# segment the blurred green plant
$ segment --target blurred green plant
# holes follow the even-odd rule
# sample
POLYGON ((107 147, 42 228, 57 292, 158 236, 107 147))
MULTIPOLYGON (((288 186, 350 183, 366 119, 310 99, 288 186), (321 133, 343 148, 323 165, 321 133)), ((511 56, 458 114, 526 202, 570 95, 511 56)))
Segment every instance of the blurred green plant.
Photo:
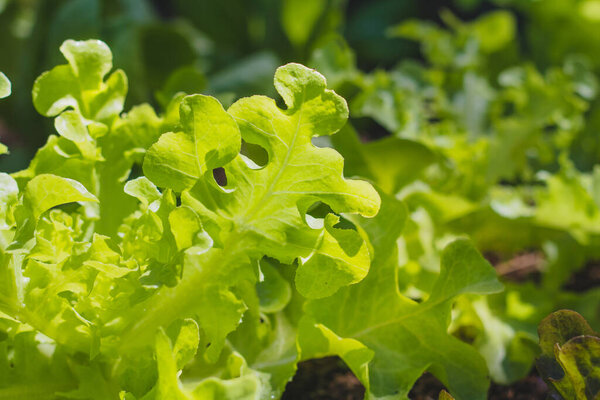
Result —
POLYGON ((586 55, 572 54, 561 60, 562 65, 550 67, 543 73, 530 61, 521 61, 515 18, 508 11, 494 11, 466 24, 447 11, 441 15, 448 28, 442 28, 432 22, 409 21, 391 29, 390 34, 411 38, 421 43, 424 61, 406 60, 391 69, 364 73, 357 69, 352 52, 340 38, 333 38, 314 51, 311 65, 324 71, 349 99, 355 127, 348 126, 329 143, 345 155, 345 173, 370 179, 385 191, 404 200, 410 211, 400 245, 398 281, 401 293, 425 301, 433 294, 443 247, 452 239, 466 234, 475 240, 478 249, 496 261, 499 274, 518 281, 507 285, 503 293, 485 296, 466 296, 456 300, 450 331, 474 345, 485 359, 493 380, 507 385, 529 374, 537 353, 537 325, 542 318, 558 308, 574 308, 598 325, 600 291, 596 288, 577 294, 563 290, 576 272, 595 263, 599 256, 597 249, 599 205, 597 168, 581 171, 575 165, 580 163, 577 148, 590 129, 589 117, 595 107, 598 84, 593 64, 586 55), (371 130, 381 128, 391 136, 361 144, 371 130), (519 267, 539 275, 537 287, 519 277, 519 267), (521 256, 531 264, 520 266, 521 256))

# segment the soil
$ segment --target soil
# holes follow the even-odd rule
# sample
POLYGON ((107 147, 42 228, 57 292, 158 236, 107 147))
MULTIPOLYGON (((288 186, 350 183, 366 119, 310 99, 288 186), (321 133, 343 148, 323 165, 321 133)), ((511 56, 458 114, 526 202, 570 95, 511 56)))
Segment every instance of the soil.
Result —
POLYGON ((540 400, 548 398, 548 394, 549 394, 547 385, 534 369, 527 377, 511 385, 504 385, 492 384, 489 391, 488 399, 491 400, 540 400))
MULTIPOLYGON (((338 357, 328 357, 324 358, 306 361, 299 364, 297 373, 291 382, 287 386, 282 400, 363 400, 365 389, 354 375, 338 357)), ((504 385, 492 384, 489 391, 488 400, 545 400, 548 395, 547 386, 534 370, 527 377, 511 385, 504 385)), ((437 400, 441 390, 445 389, 444 385, 431 374, 425 373, 415 384, 409 394, 410 400, 437 400)))
POLYGON ((441 391, 447 389, 439 380, 429 373, 425 373, 419 378, 409 393, 409 398, 412 400, 437 400, 441 391))
POLYGON ((563 289, 575 292, 581 292, 595 288, 600 287, 600 261, 593 261, 587 263, 582 269, 573 274, 569 281, 564 285, 563 289))
POLYGON ((298 366, 298 370, 292 381, 288 383, 285 392, 282 397, 282 400, 363 400, 365 389, 356 377, 339 357, 326 357, 328 358, 317 359, 301 362, 298 366))
POLYGON ((489 252, 484 254, 485 258, 493 265, 497 272, 504 280, 521 283, 527 281, 532 281, 539 284, 541 280, 541 273, 545 260, 543 253, 536 251, 529 251, 514 255, 513 257, 507 260, 503 260, 498 254, 489 252))

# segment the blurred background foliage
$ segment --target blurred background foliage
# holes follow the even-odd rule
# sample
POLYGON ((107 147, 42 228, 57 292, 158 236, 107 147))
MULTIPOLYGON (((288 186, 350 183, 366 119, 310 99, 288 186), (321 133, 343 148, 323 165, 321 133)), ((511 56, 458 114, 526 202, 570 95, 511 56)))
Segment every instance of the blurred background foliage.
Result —
POLYGON ((417 300, 427 299, 438 271, 440 250, 455 236, 469 235, 508 283, 503 294, 458 300, 452 326, 453 333, 476 346, 485 357, 495 382, 510 383, 528 374, 535 356, 536 326, 542 318, 557 308, 572 308, 583 314, 597 330, 600 319, 600 167, 600 105, 597 80, 600 66, 600 0, 223 0, 0 0, 0 68, 13 82, 13 95, 0 104, 0 141, 8 145, 12 154, 0 159, 0 170, 15 171, 23 167, 54 129, 31 105, 31 90, 36 76, 62 61, 58 48, 65 39, 102 39, 113 49, 115 67, 124 69, 130 82, 126 109, 146 101, 161 111, 177 92, 214 94, 225 106, 240 97, 255 94, 275 95, 271 79, 277 66, 294 61, 314 67, 327 77, 329 85, 349 101, 351 121, 339 134, 315 144, 334 147, 346 157, 346 175, 368 178, 383 190, 406 201, 411 219, 400 243, 399 286, 402 292, 417 300))
MULTIPOLYGON (((146 102, 164 106, 176 91, 210 93, 228 103, 241 96, 257 93, 273 94, 271 78, 276 66, 292 61, 314 65, 330 75, 330 82, 350 99, 368 84, 368 89, 358 95, 354 117, 370 117, 387 130, 402 129, 393 122, 412 126, 413 133, 422 126, 406 119, 415 114, 418 101, 397 99, 404 107, 395 111, 379 110, 379 115, 370 115, 370 109, 396 105, 376 103, 388 99, 383 92, 395 85, 406 86, 401 77, 418 74, 414 82, 429 87, 414 87, 419 96, 434 96, 418 118, 444 117, 442 123, 455 117, 446 113, 457 110, 431 110, 432 106, 445 107, 444 101, 462 101, 463 116, 456 116, 470 131, 482 133, 487 119, 506 112, 525 91, 538 100, 513 110, 544 131, 562 128, 543 118, 550 107, 559 106, 566 113, 589 113, 590 120, 600 120, 595 101, 596 84, 593 75, 600 63, 600 43, 594 35, 600 25, 600 2, 593 0, 440 0, 421 2, 414 0, 255 0, 198 1, 184 0, 0 0, 0 68, 13 81, 14 95, 2 104, 2 140, 12 145, 13 156, 2 161, 3 170, 14 170, 22 167, 47 137, 48 126, 31 106, 30 93, 35 77, 62 61, 58 47, 66 39, 100 38, 113 49, 115 66, 124 69, 129 79, 128 105, 146 102), (577 98, 563 98, 559 85, 576 84, 587 104, 581 104, 577 98), (358 83, 357 71, 375 72, 358 83), (469 108, 474 100, 482 100, 477 111, 469 108), (426 71, 418 66, 424 62, 429 65, 426 71), (519 65, 518 69, 505 71, 508 67, 519 65)), ((590 169, 600 150, 589 125, 558 136, 557 140, 568 141, 577 155, 574 161, 584 169, 590 169)), ((387 134, 367 123, 366 135, 378 137, 387 134)), ((403 87, 393 95, 405 94, 412 89, 403 87)))
POLYGON ((124 69, 130 81, 128 101, 130 105, 144 102, 165 103, 176 90, 217 94, 232 101, 237 97, 255 93, 272 93, 271 77, 276 66, 292 61, 307 63, 318 49, 323 48, 336 36, 343 37, 353 51, 359 67, 365 70, 390 67, 403 58, 420 56, 415 43, 388 34, 388 28, 410 17, 439 21, 439 11, 447 7, 460 14, 475 15, 492 6, 465 2, 428 1, 426 5, 417 1, 311 0, 201 1, 181 0, 0 0, 0 69, 11 78, 14 88, 12 98, 1 105, 2 115, 11 117, 3 122, 2 139, 13 142, 13 158, 3 161, 3 168, 12 170, 24 166, 32 151, 44 142, 48 130, 31 105, 30 93, 35 77, 62 61, 58 48, 65 39, 100 38, 113 49, 115 66, 124 69))

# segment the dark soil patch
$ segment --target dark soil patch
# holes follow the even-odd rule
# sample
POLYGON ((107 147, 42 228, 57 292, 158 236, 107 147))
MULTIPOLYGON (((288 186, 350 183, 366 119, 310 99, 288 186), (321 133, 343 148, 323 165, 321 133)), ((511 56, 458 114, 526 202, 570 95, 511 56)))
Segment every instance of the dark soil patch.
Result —
POLYGON ((492 383, 488 395, 488 400, 542 400, 547 399, 549 393, 547 385, 534 369, 530 375, 521 380, 510 385, 501 385, 492 383))
MULTIPOLYGON (((549 392, 546 384, 538 375, 534 368, 530 375, 521 380, 510 385, 501 385, 492 383, 488 392, 488 400, 546 400, 549 392)), ((410 400, 437 400, 441 390, 446 389, 439 380, 429 373, 425 373, 421 377, 415 384, 409 395, 410 400)))
POLYGON ((282 400, 363 400, 365 389, 356 377, 339 357, 326 357, 328 358, 317 359, 301 362, 298 366, 298 370, 292 381, 288 383, 285 392, 282 397, 282 400))
POLYGON ((436 378, 432 374, 428 373, 424 373, 415 383, 412 389, 409 393, 409 398, 412 400, 437 400, 441 391, 447 388, 436 378))
POLYGON ((568 282, 564 285, 564 289, 575 292, 583 292, 600 286, 600 261, 596 260, 595 261, 589 262, 583 268, 572 275, 568 282))

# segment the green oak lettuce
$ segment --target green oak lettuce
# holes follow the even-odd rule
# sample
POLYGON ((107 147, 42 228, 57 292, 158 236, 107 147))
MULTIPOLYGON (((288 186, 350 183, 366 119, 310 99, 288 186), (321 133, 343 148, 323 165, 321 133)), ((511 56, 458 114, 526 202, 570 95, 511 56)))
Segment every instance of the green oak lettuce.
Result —
POLYGON ((290 299, 290 286, 266 258, 298 266, 297 289, 310 298, 323 298, 366 277, 372 257, 363 233, 338 227, 344 212, 373 216, 379 211, 379 195, 368 183, 342 178, 343 160, 334 150, 315 147, 310 141, 313 136, 333 134, 345 124, 348 112, 344 99, 327 89, 323 76, 296 63, 279 68, 274 83, 288 106, 283 110, 267 97, 242 98, 226 111, 214 97, 177 95, 161 116, 148 105, 141 105, 122 115, 128 80, 120 70, 111 73, 112 55, 105 43, 66 41, 60 49, 68 62, 43 74, 34 84, 33 97, 37 111, 54 119, 58 136, 51 136, 26 169, 10 176, 2 173, 0 257, 3 363, 17 366, 13 378, 3 383, 0 395, 84 398, 153 398, 241 398, 270 397, 269 375, 251 369, 226 339, 242 322, 263 320, 265 313, 279 312, 290 299), (260 168, 241 152, 242 140, 263 147, 268 153, 268 163, 260 168), (17 343, 26 355, 43 359, 35 369, 15 360, 17 343), (180 371, 192 361, 200 365, 179 384, 180 371), (212 171, 223 166, 228 185, 219 186, 212 171), (318 203, 330 206, 330 213, 310 215, 318 203), (131 176, 135 166, 147 176, 131 176), (61 365, 56 373, 48 374, 55 362, 61 365))
MULTIPOLYGON (((367 398, 404 398, 419 375, 427 369, 441 379, 457 399, 481 399, 489 383, 485 362, 475 348, 448 334, 451 307, 461 295, 493 293, 501 289, 492 269, 466 239, 449 244, 441 255, 441 271, 428 298, 419 304, 400 293, 397 279, 399 262, 397 242, 407 219, 405 204, 364 181, 344 178, 344 159, 335 149, 313 145, 313 137, 334 135, 348 122, 347 102, 328 87, 323 75, 299 64, 282 65, 275 73, 274 85, 283 102, 260 95, 239 99, 226 109, 212 96, 176 93, 161 114, 145 103, 123 113, 128 81, 121 70, 112 71, 112 54, 104 42, 92 41, 66 41, 60 49, 68 62, 42 75, 34 84, 33 99, 37 111, 54 119, 56 130, 25 170, 0 178, 0 398, 163 400, 168 399, 268 399, 280 397, 300 361, 327 355, 340 355, 367 388, 367 398)), ((379 180, 381 164, 410 142, 395 138, 386 144, 368 146, 356 154, 369 160, 366 177, 379 180)), ((436 160, 436 155, 416 143, 403 153, 418 160, 421 170, 436 160)), ((386 182, 389 191, 415 179, 416 173, 401 184, 386 182)))
POLYGON ((311 64, 321 69, 347 98, 356 126, 347 125, 330 143, 345 157, 345 174, 369 179, 384 191, 404 201, 410 212, 400 243, 398 278, 400 293, 423 302, 433 293, 445 245, 458 236, 469 235, 477 248, 492 260, 505 280, 519 279, 503 293, 491 295, 469 295, 457 298, 449 331, 477 348, 486 361, 492 380, 507 385, 529 374, 537 351, 537 324, 546 315, 559 308, 573 308, 597 325, 597 288, 580 294, 572 292, 573 275, 586 267, 593 267, 598 257, 598 169, 581 157, 579 147, 594 153, 593 141, 586 137, 594 133, 597 84, 592 57, 565 54, 549 66, 534 65, 520 57, 513 15, 501 9, 464 23, 445 10, 441 16, 446 28, 424 21, 406 21, 388 33, 419 42, 424 61, 400 59, 395 67, 364 73, 357 69, 352 50, 339 38, 325 43, 313 53, 311 64), (362 144, 359 138, 375 133, 389 136, 362 144), (519 260, 536 260, 521 270, 511 265, 520 265, 519 260), (540 277, 539 288, 528 281, 540 277))
POLYGON ((495 272, 468 241, 460 239, 449 244, 442 252, 440 274, 427 300, 418 303, 399 293, 397 282, 397 248, 396 239, 404 227, 406 216, 404 205, 390 196, 385 196, 380 214, 372 221, 363 221, 363 226, 372 240, 375 254, 369 275, 359 284, 345 288, 327 299, 313 300, 307 303, 307 322, 299 337, 301 350, 311 354, 340 356, 356 374, 366 387, 370 398, 405 398, 414 383, 424 371, 428 370, 444 383, 457 398, 472 399, 485 399, 489 382, 485 362, 474 348, 447 333, 452 305, 457 296, 468 293, 488 294, 503 290, 497 279, 495 272))

